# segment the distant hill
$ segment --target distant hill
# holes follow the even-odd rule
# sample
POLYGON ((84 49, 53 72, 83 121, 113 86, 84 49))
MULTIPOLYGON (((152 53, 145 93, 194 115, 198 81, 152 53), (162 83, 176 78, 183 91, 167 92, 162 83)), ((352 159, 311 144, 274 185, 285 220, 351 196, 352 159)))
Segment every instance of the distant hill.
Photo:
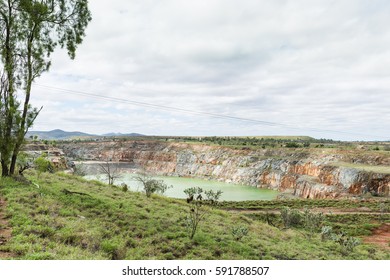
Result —
POLYGON ((143 136, 142 134, 132 133, 127 134, 115 133, 103 134, 105 135, 90 134, 82 132, 77 131, 71 132, 64 131, 59 129, 54 129, 56 130, 48 131, 29 131, 26 136, 26 138, 30 138, 32 136, 38 136, 38 139, 49 140, 62 140, 78 138, 83 138, 104 137, 124 137, 129 136, 127 137, 136 136, 143 136))
POLYGON ((84 138, 85 137, 92 137, 96 135, 94 135, 76 131, 72 132, 68 132, 58 129, 50 131, 29 131, 26 136, 28 138, 32 136, 38 136, 38 139, 51 140, 55 140, 68 139, 76 137, 84 138))

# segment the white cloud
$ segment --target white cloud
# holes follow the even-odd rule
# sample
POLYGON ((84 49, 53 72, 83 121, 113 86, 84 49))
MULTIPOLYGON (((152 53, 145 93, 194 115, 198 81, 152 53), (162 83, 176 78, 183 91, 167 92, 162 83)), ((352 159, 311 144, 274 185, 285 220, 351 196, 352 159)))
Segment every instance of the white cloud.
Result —
POLYGON ((371 139, 380 136, 390 138, 387 128, 390 124, 389 107, 390 41, 389 19, 390 3, 383 0, 347 0, 333 1, 283 0, 268 1, 248 0, 237 1, 229 0, 188 1, 171 0, 153 1, 133 1, 115 0, 108 2, 95 0, 90 2, 93 17, 83 44, 79 48, 74 61, 68 59, 64 51, 54 53, 52 70, 36 83, 77 91, 87 92, 105 96, 205 112, 286 124, 297 128, 290 130, 284 127, 270 127, 257 124, 186 114, 175 111, 160 110, 77 95, 35 86, 33 104, 45 104, 44 110, 36 122, 35 129, 50 129, 59 128, 101 133, 114 131, 123 132, 131 131, 150 134, 205 135, 307 134, 324 138, 347 139, 371 139), (342 134, 327 132, 315 132, 304 128, 347 131, 368 136, 342 134))

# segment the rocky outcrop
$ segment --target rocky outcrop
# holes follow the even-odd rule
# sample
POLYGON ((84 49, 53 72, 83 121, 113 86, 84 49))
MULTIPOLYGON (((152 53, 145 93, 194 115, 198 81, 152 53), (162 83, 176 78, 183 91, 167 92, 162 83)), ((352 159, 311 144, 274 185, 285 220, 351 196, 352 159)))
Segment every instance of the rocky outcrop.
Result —
MULTIPOLYGON (((236 183, 290 192, 297 196, 308 198, 331 198, 363 194, 367 192, 377 195, 389 196, 390 174, 370 173, 358 169, 332 166, 333 162, 345 160, 345 155, 326 153, 312 153, 304 150, 278 149, 261 150, 237 149, 203 145, 193 145, 182 143, 172 143, 160 141, 123 141, 121 142, 102 142, 70 143, 60 146, 65 154, 73 159, 92 160, 105 160, 125 162, 155 173, 165 175, 197 177, 236 183)), ((388 162, 385 157, 381 162, 388 162)))

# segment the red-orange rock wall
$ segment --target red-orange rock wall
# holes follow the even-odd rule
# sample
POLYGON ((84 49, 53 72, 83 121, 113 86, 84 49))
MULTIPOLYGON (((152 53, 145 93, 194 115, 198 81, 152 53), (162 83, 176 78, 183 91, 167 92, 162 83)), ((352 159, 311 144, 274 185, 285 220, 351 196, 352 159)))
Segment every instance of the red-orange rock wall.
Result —
POLYGON ((92 160, 107 160, 127 162, 151 172, 168 175, 197 177, 275 189, 282 191, 290 191, 299 196, 309 198, 331 198, 354 194, 355 195, 370 192, 377 195, 389 196, 390 182, 390 175, 382 174, 371 174, 351 168, 342 168, 329 165, 330 161, 337 156, 331 155, 302 154, 296 159, 294 154, 281 150, 261 150, 255 151, 234 149, 203 145, 193 145, 182 143, 173 143, 158 141, 125 141, 127 142, 79 143, 62 147, 65 153, 74 158, 80 158, 92 160))

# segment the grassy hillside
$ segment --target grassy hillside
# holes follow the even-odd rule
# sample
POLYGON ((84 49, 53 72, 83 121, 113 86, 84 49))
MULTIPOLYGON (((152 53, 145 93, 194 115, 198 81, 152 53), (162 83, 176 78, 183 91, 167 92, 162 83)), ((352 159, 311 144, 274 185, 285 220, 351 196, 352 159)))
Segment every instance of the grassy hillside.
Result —
POLYGON ((305 229, 285 229, 269 225, 257 217, 204 207, 206 213, 194 238, 190 240, 186 225, 186 218, 189 212, 189 206, 185 201, 153 195, 150 199, 141 193, 125 192, 117 187, 110 187, 98 182, 84 180, 71 175, 42 173, 39 178, 36 173, 29 173, 28 178, 36 184, 18 183, 10 179, 0 179, 0 192, 7 200, 6 216, 13 229, 12 238, 6 245, 0 246, 0 250, 11 252, 18 259, 390 259, 389 252, 369 245, 358 245, 352 251, 333 241, 322 241, 319 234, 309 235, 305 229), (239 240, 231 233, 234 227, 248 228, 248 235, 239 240), (63 191, 65 189, 76 193, 70 194, 63 191))
POLYGON ((390 167, 388 166, 381 165, 381 166, 372 165, 364 164, 359 164, 344 162, 336 162, 331 164, 334 166, 341 167, 352 168, 365 171, 367 172, 371 172, 385 174, 390 174, 390 167))

